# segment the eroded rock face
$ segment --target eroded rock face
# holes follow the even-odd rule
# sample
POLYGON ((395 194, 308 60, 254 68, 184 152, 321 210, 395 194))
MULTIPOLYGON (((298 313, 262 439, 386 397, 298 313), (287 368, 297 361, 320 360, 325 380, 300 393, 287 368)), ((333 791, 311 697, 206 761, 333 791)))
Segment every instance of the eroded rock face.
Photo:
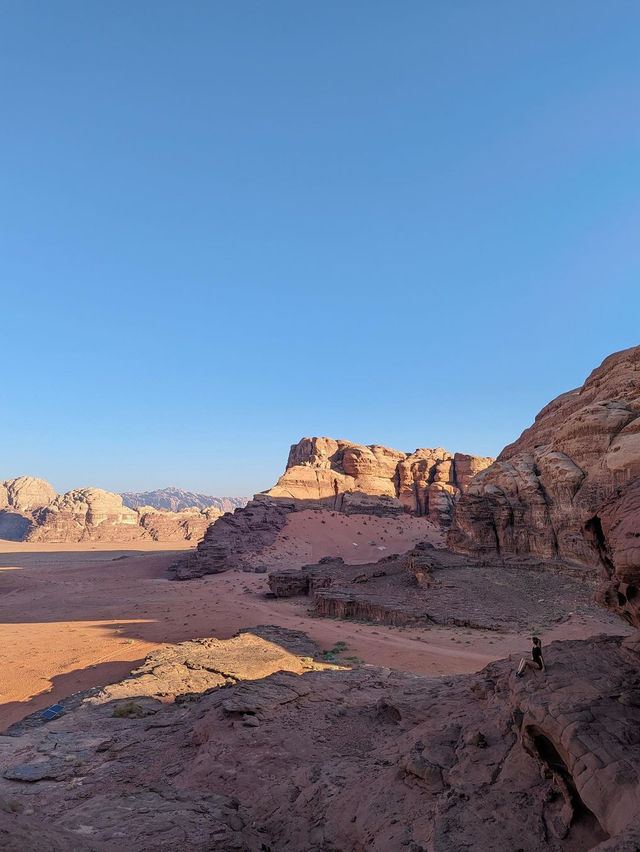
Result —
POLYGON ((213 508, 221 513, 230 512, 247 504, 249 498, 243 497, 216 497, 172 487, 144 492, 125 492, 121 494, 125 506, 133 509, 149 507, 174 512, 179 512, 186 509, 199 509, 205 511, 213 508))
POLYGON ((373 497, 386 498, 389 511, 406 511, 427 518, 443 526, 450 522, 455 501, 462 490, 466 488, 473 475, 490 464, 494 459, 450 453, 442 448, 430 449, 423 448, 409 454, 378 445, 365 446, 324 437, 305 438, 291 447, 285 472, 274 487, 265 493, 270 496, 306 501, 308 507, 322 505, 339 510, 349 507, 355 492, 368 496, 369 505, 373 505, 373 497))
POLYGON ((64 716, 44 726, 34 719, 13 727, 3 739, 0 797, 13 805, 13 823, 0 819, 8 849, 14 832, 29 847, 29 832, 37 839, 39 823, 57 836, 78 838, 77 848, 121 849, 123 840, 140 852, 155 852, 165 848, 258 850, 367 849, 379 852, 404 848, 456 852, 462 848, 573 852, 577 849, 633 850, 640 837, 640 675, 638 637, 554 643, 545 648, 547 674, 530 672, 519 682, 513 678, 514 663, 500 660, 474 675, 427 677, 372 667, 323 671, 279 645, 283 630, 264 643, 265 669, 288 668, 259 678, 260 640, 232 640, 229 650, 214 641, 188 643, 154 654, 134 678, 66 703, 64 716), (214 684, 196 695, 190 687, 214 684), (232 685, 216 685, 224 676, 232 685))
POLYGON ((547 629, 565 621, 569 613, 579 610, 588 618, 597 617, 607 622, 607 630, 614 633, 631 631, 613 613, 605 615, 592 599, 598 585, 576 572, 574 576, 554 572, 549 565, 542 571, 539 565, 504 566, 499 560, 476 559, 433 547, 425 543, 402 556, 391 555, 373 563, 347 564, 341 559, 325 558, 296 570, 283 568, 268 573, 269 588, 276 597, 308 596, 310 609, 314 615, 402 626, 424 626, 436 624, 515 633, 530 631, 532 623, 547 629))
POLYGON ((96 488, 80 488, 58 495, 46 481, 28 477, 21 477, 0 484, 0 538, 17 541, 78 542, 90 540, 101 541, 135 541, 145 539, 160 541, 199 541, 207 529, 222 513, 213 507, 202 510, 196 507, 178 512, 163 511, 147 506, 133 510, 125 506, 120 495, 96 488))
POLYGON ((448 540, 450 546, 459 551, 474 554, 497 554, 502 557, 525 556, 564 560, 597 569, 601 564, 598 552, 584 532, 584 525, 617 488, 640 476, 640 346, 611 355, 589 377, 582 387, 561 395, 542 410, 531 427, 514 443, 506 447, 495 462, 473 478, 458 502, 448 540))
POLYGON ((606 579, 599 593, 599 600, 634 625, 640 627, 640 478, 615 491, 617 492, 585 523, 585 531, 600 557, 606 579))
POLYGON ((37 512, 34 517, 35 524, 29 536, 30 541, 80 541, 96 537, 102 540, 111 539, 115 540, 124 533, 127 541, 145 537, 143 529, 139 525, 137 512, 124 507, 120 496, 97 488, 85 488, 73 490, 58 496, 47 506, 37 512))
POLYGON ((288 512, 295 510, 294 501, 278 501, 259 495, 243 508, 232 514, 226 514, 216 520, 207 530, 202 540, 195 551, 179 561, 173 568, 174 577, 179 580, 193 579, 208 574, 220 573, 235 567, 242 567, 242 558, 245 553, 259 551, 273 542, 279 532, 285 525, 288 512))

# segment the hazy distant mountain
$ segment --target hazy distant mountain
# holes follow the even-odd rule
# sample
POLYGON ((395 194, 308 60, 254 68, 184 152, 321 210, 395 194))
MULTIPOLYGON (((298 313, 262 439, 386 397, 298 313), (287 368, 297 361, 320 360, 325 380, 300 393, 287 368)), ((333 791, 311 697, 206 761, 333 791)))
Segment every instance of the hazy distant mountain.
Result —
POLYGON ((200 509, 212 506, 224 512, 231 512, 240 507, 244 507, 250 498, 244 497, 218 497, 187 491, 172 487, 145 492, 125 492, 121 493, 124 505, 132 509, 143 506, 147 506, 176 512, 186 508, 196 507, 200 509))

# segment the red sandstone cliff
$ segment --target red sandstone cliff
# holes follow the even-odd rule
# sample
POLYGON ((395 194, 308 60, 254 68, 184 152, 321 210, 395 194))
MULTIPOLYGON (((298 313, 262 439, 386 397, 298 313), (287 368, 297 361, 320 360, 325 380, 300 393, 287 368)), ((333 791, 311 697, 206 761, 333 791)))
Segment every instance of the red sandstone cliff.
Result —
POLYGON ((603 554, 607 554, 607 570, 611 578, 624 571, 624 583, 635 587, 640 574, 637 539, 640 528, 640 513, 636 496, 640 465, 640 346, 612 354, 591 374, 582 387, 557 397, 538 414, 533 425, 522 433, 519 439, 504 449, 495 462, 475 478, 457 504, 448 542, 454 550, 475 554, 498 554, 503 557, 526 556, 563 560, 584 565, 596 570, 603 565, 603 554), (622 497, 617 492, 624 487, 626 496, 622 497))

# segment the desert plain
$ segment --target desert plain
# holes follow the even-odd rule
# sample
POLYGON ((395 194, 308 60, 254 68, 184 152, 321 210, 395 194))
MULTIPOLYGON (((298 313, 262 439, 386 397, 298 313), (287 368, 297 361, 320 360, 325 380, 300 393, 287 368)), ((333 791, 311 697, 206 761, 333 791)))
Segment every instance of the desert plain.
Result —
MULTIPOLYGON (((581 639, 600 634, 629 634, 633 630, 613 614, 592 602, 589 587, 585 586, 573 609, 558 622, 544 624, 544 600, 537 625, 534 617, 518 629, 499 631, 451 626, 404 627, 313 617, 307 597, 275 598, 269 594, 267 573, 248 573, 238 569, 185 582, 171 582, 168 570, 177 557, 190 550, 189 543, 136 542, 37 543, 0 541, 0 731, 21 718, 71 694, 118 681, 161 646, 200 637, 231 638, 241 629, 268 624, 304 632, 326 650, 343 641, 346 646, 344 666, 366 664, 424 675, 444 675, 479 671, 491 661, 512 656, 515 666, 520 657, 529 653, 529 631, 536 630, 546 643, 557 639, 581 639)), ((399 519, 366 517, 366 538, 362 540, 362 516, 345 516, 325 511, 319 524, 317 510, 291 515, 285 533, 259 559, 270 570, 280 567, 297 568, 326 556, 342 556, 348 565, 372 561, 385 553, 403 553, 428 536, 438 539, 433 528, 422 519, 404 516, 399 519)), ((540 575, 540 595, 544 595, 545 577, 540 575)))

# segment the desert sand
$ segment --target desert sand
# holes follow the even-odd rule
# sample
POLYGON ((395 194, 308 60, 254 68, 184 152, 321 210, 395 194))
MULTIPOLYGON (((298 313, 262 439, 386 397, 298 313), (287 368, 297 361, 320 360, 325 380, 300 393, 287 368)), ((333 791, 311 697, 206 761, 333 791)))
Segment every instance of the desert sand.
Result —
MULTIPOLYGON (((231 638, 240 628, 269 623, 305 631, 325 649, 341 640, 346 643, 349 655, 368 663, 421 674, 445 674, 477 671, 493 660, 528 653, 528 636, 451 628, 405 629, 310 617, 306 598, 275 600, 266 597, 267 575, 232 571, 184 583, 169 581, 167 570, 179 552, 163 550, 161 543, 145 542, 134 548, 123 544, 63 545, 0 542, 0 730, 27 714, 72 693, 119 680, 160 645, 198 637, 231 638)), ((364 529, 356 518, 324 514, 326 523, 315 529, 307 512, 293 516, 293 522, 263 560, 286 567, 330 553, 343 556, 351 562, 370 559, 372 555, 406 550, 425 533, 426 522, 414 519, 400 531, 397 522, 383 518, 368 518, 364 529)), ((543 639, 580 638, 600 633, 627 633, 627 628, 607 611, 588 605, 546 633, 543 639)))

